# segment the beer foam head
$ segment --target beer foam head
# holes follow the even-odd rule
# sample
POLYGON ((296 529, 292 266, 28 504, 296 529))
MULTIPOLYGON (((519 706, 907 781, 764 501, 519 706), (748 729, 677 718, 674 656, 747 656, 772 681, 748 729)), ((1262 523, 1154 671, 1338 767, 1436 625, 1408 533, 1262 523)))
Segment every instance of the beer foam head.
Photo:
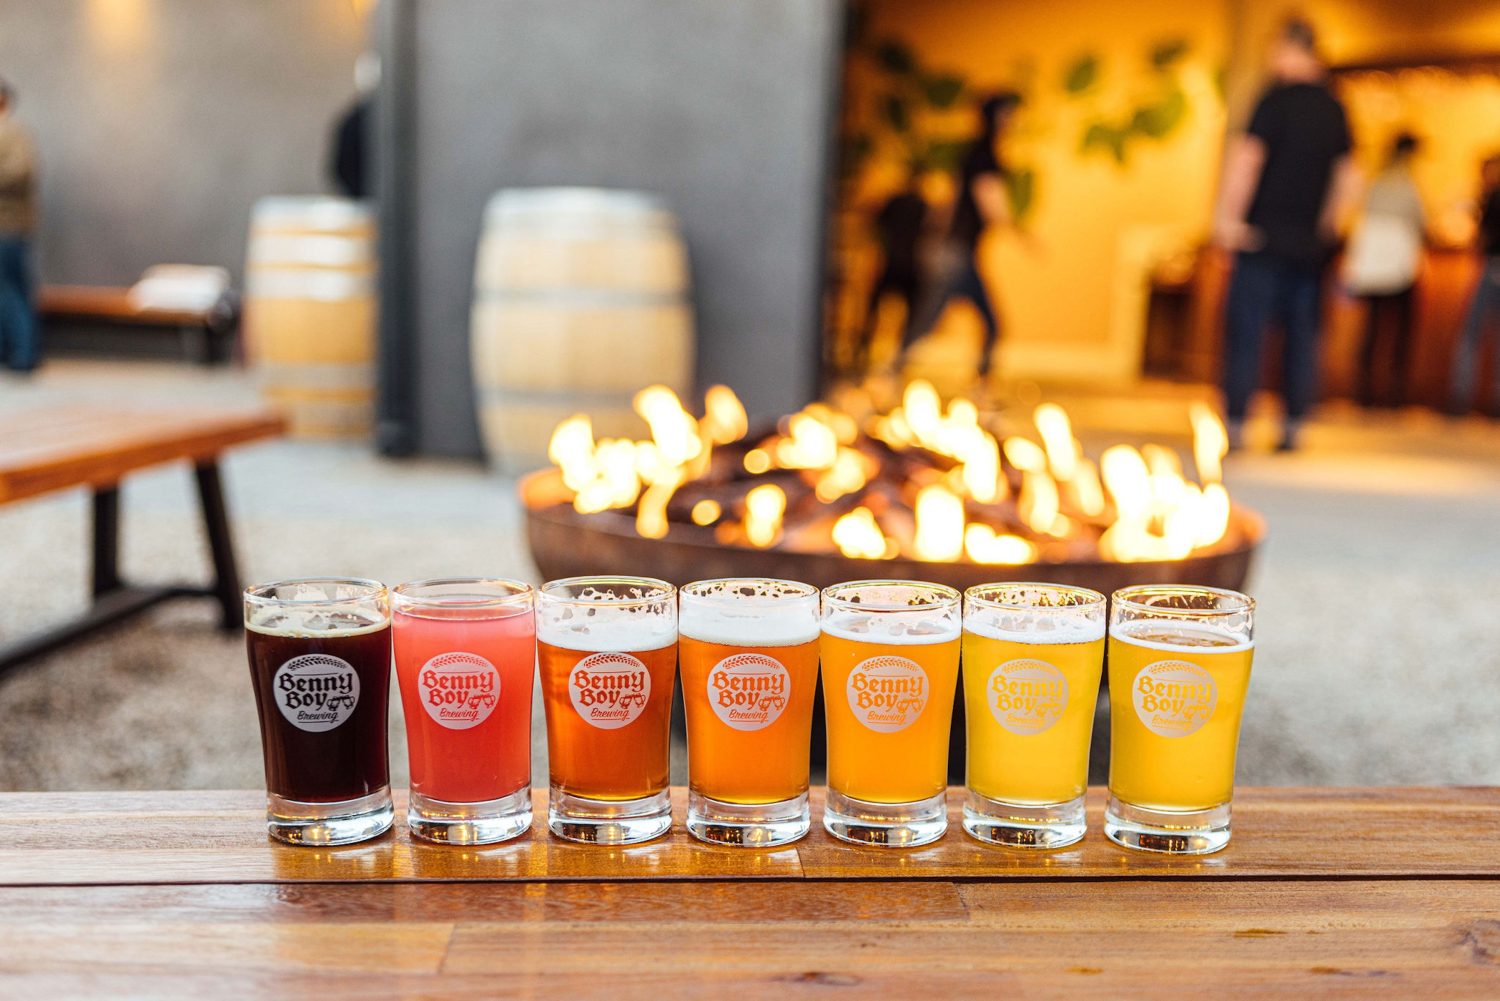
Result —
POLYGON ((683 636, 706 642, 732 646, 761 647, 791 646, 815 640, 819 634, 819 603, 817 590, 794 582, 765 579, 727 579, 689 584, 680 591, 679 629, 683 636))
POLYGON ((390 621, 374 610, 344 609, 333 610, 315 607, 260 606, 247 609, 246 628, 261 634, 292 637, 332 637, 354 635, 375 631, 388 625, 390 621))
POLYGON ((374 631, 390 625, 388 589, 378 581, 354 578, 300 578, 253 586, 244 591, 245 626, 250 630, 264 634, 298 637, 352 635, 374 631))
POLYGON ((1007 582, 972 587, 965 593, 964 630, 972 634, 1002 641, 1037 644, 1067 644, 1094 642, 1104 639, 1106 628, 1106 598, 1096 591, 1062 585, 1020 582, 1007 582))
POLYGON ((1035 644, 1065 644, 1086 643, 1102 640, 1105 636, 1106 627, 1102 617, 1094 620, 1043 615, 1024 619, 968 614, 964 621, 964 630, 972 634, 1002 641, 1035 644))
POLYGON ((669 585, 661 584, 661 593, 654 593, 651 587, 627 589, 590 585, 585 581, 564 581, 544 585, 537 607, 536 637, 542 642, 572 650, 595 652, 626 652, 658 649, 675 644, 677 636, 676 599, 669 585))
POLYGON ((945 587, 921 582, 873 581, 838 585, 825 591, 822 631, 830 635, 859 642, 905 645, 935 644, 957 639, 961 632, 961 609, 957 592, 945 587))
POLYGON ((1174 653, 1190 652, 1219 654, 1239 652, 1253 648, 1253 641, 1233 631, 1207 623, 1195 623, 1164 619, 1140 619, 1112 624, 1109 631, 1114 639, 1155 650, 1174 653))

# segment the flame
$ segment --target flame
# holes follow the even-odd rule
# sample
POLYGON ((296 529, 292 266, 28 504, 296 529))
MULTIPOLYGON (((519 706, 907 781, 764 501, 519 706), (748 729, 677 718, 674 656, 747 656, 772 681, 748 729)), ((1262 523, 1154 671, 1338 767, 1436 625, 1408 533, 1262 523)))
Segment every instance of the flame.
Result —
POLYGON ((916 529, 914 551, 918 559, 936 562, 957 560, 963 553, 965 516, 962 499, 940 483, 919 490, 915 506, 916 529))
POLYGON ((780 532, 786 505, 786 495, 780 487, 774 484, 762 484, 751 489, 746 496, 745 532, 748 539, 756 548, 766 548, 773 544, 780 532))
POLYGON ((706 482, 687 516, 696 526, 718 525, 718 538, 765 548, 780 544, 789 501, 782 483, 827 504, 851 497, 856 505, 831 524, 831 543, 847 556, 874 559, 904 555, 924 560, 1011 564, 1035 561, 1040 551, 1037 537, 1096 540, 1101 556, 1120 561, 1179 559, 1222 542, 1229 530, 1233 506, 1222 482, 1222 460, 1228 449, 1224 425, 1206 404, 1191 407, 1195 480, 1188 479, 1178 452, 1158 445, 1113 446, 1094 462, 1085 455, 1066 411, 1052 403, 1041 404, 1031 413, 1039 441, 1014 435, 1000 439, 972 401, 958 397, 945 404, 932 384, 918 379, 906 386, 899 404, 883 414, 876 403, 878 388, 842 394, 839 407, 814 402, 786 419, 779 430, 743 452, 742 472, 712 462, 714 450, 743 440, 749 430, 745 407, 728 386, 713 385, 704 396, 702 418, 695 418, 667 386, 650 386, 635 395, 634 407, 650 431, 646 439, 596 438, 589 416, 573 414, 555 428, 547 451, 580 514, 633 508, 636 528, 643 537, 660 538, 669 533, 671 500, 684 483, 706 482), (795 477, 749 485, 741 519, 727 519, 722 502, 711 495, 712 484, 761 476, 778 469, 795 472, 795 477), (912 457, 881 472, 884 453, 871 439, 912 457), (1013 510, 1001 505, 1017 473, 1021 482, 1013 510), (887 535, 875 512, 893 526, 897 536, 887 535))
POLYGON ((990 526, 980 523, 968 525, 964 533, 965 550, 969 559, 977 563, 1012 565, 1026 564, 1035 560, 1037 553, 1036 547, 1028 540, 1012 534, 997 534, 990 526))
POLYGON ((1211 408, 1200 402, 1191 406, 1190 415, 1193 431, 1193 450, 1199 482, 1206 485, 1222 483, 1222 460, 1228 451, 1228 436, 1224 425, 1211 408))
POLYGON ((869 507, 860 506, 839 518, 832 528, 832 540, 843 555, 850 558, 879 559, 893 555, 894 546, 884 535, 869 507))

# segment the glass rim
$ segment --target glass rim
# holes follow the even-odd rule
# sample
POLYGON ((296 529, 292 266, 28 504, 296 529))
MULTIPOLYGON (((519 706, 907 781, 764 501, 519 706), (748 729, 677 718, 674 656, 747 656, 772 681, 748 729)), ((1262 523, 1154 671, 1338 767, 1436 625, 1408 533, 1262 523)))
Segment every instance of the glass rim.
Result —
POLYGON ((323 605, 338 605, 389 597, 390 589, 382 582, 371 578, 310 576, 306 577, 290 578, 250 585, 243 589, 242 597, 248 603, 264 606, 304 607, 323 605), (271 589, 292 586, 317 584, 349 585, 364 589, 367 593, 343 597, 307 598, 281 598, 265 593, 271 589))
POLYGON ((825 604, 825 613, 830 605, 840 609, 886 613, 939 611, 961 605, 963 596, 957 589, 935 582, 904 579, 870 579, 843 582, 823 588, 821 594, 825 604), (934 594, 936 599, 917 604, 900 604, 885 602, 854 601, 838 596, 834 592, 846 589, 867 588, 873 587, 905 587, 934 594))
POLYGON ((998 581, 971 586, 964 591, 965 604, 973 604, 983 608, 1022 612, 1036 610, 1055 613, 1082 612, 1106 606, 1109 599, 1102 593, 1083 586, 1043 582, 1019 581, 998 581), (1088 599, 1082 602, 1059 605, 1044 605, 1016 602, 1009 602, 983 596, 978 592, 1000 588, 1033 589, 1045 592, 1080 596, 1088 599))
POLYGON ((757 584, 768 584, 782 586, 795 590, 794 594, 754 597, 765 597, 771 600, 794 600, 819 597, 821 593, 820 589, 814 585, 792 579, 760 576, 738 576, 700 579, 683 585, 677 589, 680 598, 708 602, 719 600, 713 595, 701 593, 695 589, 712 585, 757 584))
POLYGON ((549 580, 535 590, 539 604, 544 603, 569 604, 591 607, 630 607, 656 604, 675 598, 678 590, 674 584, 659 578, 623 575, 585 575, 549 580), (633 586, 654 588, 657 593, 640 597, 621 597, 587 598, 552 593, 552 589, 590 583, 613 585, 624 584, 633 586))
POLYGON ((392 604, 398 608, 501 608, 524 603, 528 604, 536 589, 530 584, 516 579, 496 577, 438 577, 405 582, 390 588, 392 604), (412 594, 412 590, 445 585, 474 586, 498 585, 512 589, 506 594, 449 596, 412 594))
POLYGON ((1148 613, 1174 617, 1221 617, 1251 612, 1256 608, 1255 599, 1243 593, 1230 589, 1206 585, 1168 584, 1140 584, 1118 589, 1112 593, 1110 599, 1112 607, 1121 606, 1148 613), (1227 599, 1229 603, 1222 607, 1206 608, 1178 608, 1166 607, 1136 600, 1137 596, 1148 594, 1208 595, 1221 599, 1227 599))

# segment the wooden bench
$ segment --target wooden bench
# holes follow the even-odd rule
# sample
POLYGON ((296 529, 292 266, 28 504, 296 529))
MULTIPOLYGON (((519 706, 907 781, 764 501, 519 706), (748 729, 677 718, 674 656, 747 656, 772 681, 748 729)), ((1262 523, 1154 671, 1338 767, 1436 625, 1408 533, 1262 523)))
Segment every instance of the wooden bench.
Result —
POLYGON ((144 327, 176 330, 180 335, 185 355, 206 365, 227 361, 229 357, 228 343, 237 321, 237 309, 232 298, 227 295, 210 308, 201 310, 140 307, 131 299, 131 289, 127 287, 68 285, 44 285, 37 292, 37 312, 44 320, 65 321, 104 327, 144 327))
POLYGON ((218 459, 223 450, 238 444, 281 434, 283 421, 269 412, 141 411, 73 407, 0 414, 0 505, 68 488, 85 487, 92 489, 92 606, 81 618, 0 648, 0 672, 164 601, 182 597, 211 597, 221 605, 223 629, 235 629, 241 626, 240 583, 234 560, 229 521, 222 493, 218 459), (131 472, 176 460, 193 463, 202 515, 215 573, 211 585, 140 585, 124 582, 118 568, 120 481, 131 472))

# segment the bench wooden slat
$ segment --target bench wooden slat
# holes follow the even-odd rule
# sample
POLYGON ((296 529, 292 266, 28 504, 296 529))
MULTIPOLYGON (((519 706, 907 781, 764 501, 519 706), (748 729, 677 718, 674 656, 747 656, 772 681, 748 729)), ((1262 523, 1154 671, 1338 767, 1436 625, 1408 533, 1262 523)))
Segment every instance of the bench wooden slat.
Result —
POLYGON ((65 319, 104 321, 123 324, 161 326, 200 326, 209 322, 213 310, 173 309, 137 306, 131 300, 129 287, 67 285, 46 285, 39 289, 37 295, 37 310, 43 317, 65 319))

